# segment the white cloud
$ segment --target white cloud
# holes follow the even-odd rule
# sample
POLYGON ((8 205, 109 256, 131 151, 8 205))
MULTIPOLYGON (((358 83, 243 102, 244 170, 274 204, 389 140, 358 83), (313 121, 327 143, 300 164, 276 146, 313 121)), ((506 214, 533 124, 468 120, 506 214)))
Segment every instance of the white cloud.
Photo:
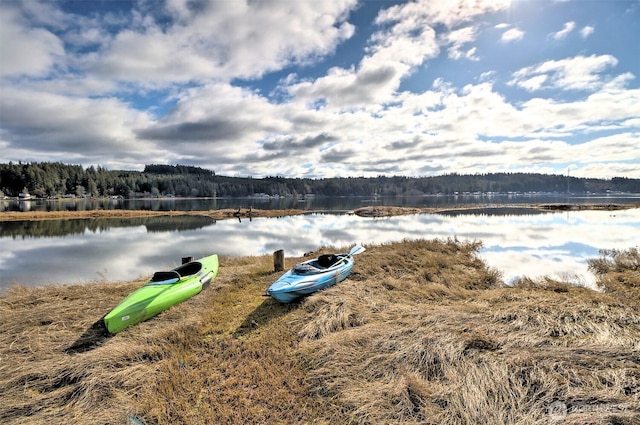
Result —
MULTIPOLYGON (((219 3, 199 15, 187 29, 178 29, 171 35, 178 43, 176 54, 183 55, 184 46, 188 46, 187 53, 192 56, 195 62, 206 61, 216 74, 226 79, 235 78, 252 78, 260 76, 266 72, 279 69, 292 64, 303 64, 334 51, 339 43, 351 37, 354 32, 354 26, 345 21, 348 12, 356 5, 355 0, 344 0, 336 2, 292 2, 285 0, 275 3, 256 2, 244 7, 228 7, 227 1, 222 8, 219 3)), ((204 77, 210 77, 210 73, 205 71, 204 77)))
MULTIPOLYGON (((46 0, 29 0, 31 1, 13 2, 17 9, 21 11, 21 14, 25 20, 28 20, 38 26, 42 26, 57 30, 66 29, 69 25, 73 25, 75 22, 70 16, 66 14, 53 3, 46 0)), ((11 5, 12 2, 2 2, 11 5)))
POLYGON ((41 28, 30 28, 24 25, 24 19, 19 10, 13 8, 10 4, 0 4, 0 54, 1 61, 0 68, 0 77, 25 75, 32 76, 44 76, 54 71, 57 63, 65 63, 62 59, 65 55, 63 41, 48 30, 41 28))
POLYGON ((539 90, 543 88, 544 84, 548 79, 548 75, 536 75, 530 78, 521 80, 517 84, 528 91, 534 91, 539 90))
MULTIPOLYGON (((337 45, 353 35, 355 27, 346 21, 349 11, 356 6, 356 0, 344 0, 329 2, 293 2, 282 0, 267 3, 259 2, 220 2, 194 3, 182 1, 169 1, 164 9, 149 7, 143 2, 132 12, 126 29, 114 15, 103 16, 104 22, 91 21, 87 18, 63 14, 58 10, 51 13, 65 30, 66 41, 78 45, 98 45, 98 52, 75 53, 74 64, 102 79, 115 79, 148 86, 215 79, 226 81, 236 78, 254 78, 292 64, 304 64, 333 52, 337 45), (78 22, 72 29, 67 29, 68 21, 77 18, 78 22), (105 33, 105 27, 119 31, 114 34, 105 33)), ((3 73, 39 75, 48 70, 64 52, 62 41, 43 27, 30 28, 25 21, 15 20, 19 10, 4 5, 0 15, 3 40, 14 40, 11 44, 3 43, 2 57, 10 59, 10 66, 3 66, 3 73)), ((36 2, 24 2, 31 16, 45 6, 35 8, 36 2)))
MULTIPOLYGON (((118 151, 119 160, 142 165, 155 149, 152 145, 135 139, 133 129, 148 124, 149 118, 146 114, 131 108, 116 99, 109 98, 97 99, 80 98, 46 93, 39 91, 32 92, 5 87, 0 98, 0 114, 2 118, 3 136, 9 140, 3 153, 9 157, 28 158, 32 160, 60 160, 67 158, 81 157, 85 159, 109 157, 118 151)), ((101 160, 95 163, 105 163, 101 160)))
POLYGON ((496 75, 496 71, 490 70, 492 71, 487 71, 482 73, 478 79, 480 82, 490 81, 494 79, 496 75))
POLYGON ((557 40, 561 40, 567 37, 575 28, 575 22, 571 21, 566 23, 565 22, 563 29, 557 32, 551 34, 552 37, 557 40))
POLYGON ((456 60, 463 58, 474 60, 479 60, 475 56, 476 48, 473 47, 465 51, 463 50, 463 46, 468 43, 475 41, 477 37, 477 32, 476 28, 472 26, 468 26, 460 29, 449 32, 442 37, 442 41, 444 45, 449 45, 448 54, 449 58, 456 60))
POLYGON ((473 2, 465 0, 435 1, 426 0, 418 0, 420 1, 393 6, 381 12, 376 22, 401 22, 411 18, 420 19, 426 19, 433 23, 440 23, 444 25, 448 28, 453 28, 462 23, 470 21, 473 18, 486 13, 491 13, 503 10, 508 9, 511 3, 511 0, 502 0, 473 2))
MULTIPOLYGON (((435 57, 440 53, 435 26, 444 25, 449 28, 461 25, 477 15, 498 10, 507 6, 509 2, 491 2, 478 5, 462 0, 456 0, 453 4, 429 1, 413 2, 393 6, 381 11, 374 22, 383 28, 371 36, 371 44, 358 66, 349 69, 333 68, 328 74, 313 81, 304 81, 293 85, 288 88, 291 95, 310 104, 316 103, 318 99, 324 99, 328 105, 340 108, 354 107, 391 101, 395 91, 399 86, 402 79, 427 60, 435 57)), ((449 52, 450 57, 456 59, 464 57, 475 61, 476 48, 461 51, 463 45, 474 40, 476 36, 476 30, 471 26, 444 33, 440 38, 442 44, 451 46, 449 52)))
POLYGON ((178 103, 170 114, 159 121, 137 127, 136 132, 137 139, 152 143, 166 151, 171 151, 178 147, 181 154, 203 161, 207 158, 215 158, 220 168, 232 170, 235 164, 247 162, 247 157, 258 158, 256 142, 271 133, 278 134, 285 133, 290 127, 290 123, 281 117, 284 111, 277 105, 270 104, 266 99, 251 92, 225 83, 213 83, 206 86, 194 88, 182 94, 178 103))
POLYGON ((583 39, 585 39, 595 32, 593 31, 595 31, 594 27, 590 26, 585 26, 580 30, 580 34, 583 39))
MULTIPOLYGON (((509 84, 521 87, 531 91, 549 88, 564 90, 586 90, 595 91, 607 84, 611 79, 602 73, 608 68, 616 66, 619 60, 610 55, 592 55, 587 57, 583 56, 559 60, 552 60, 533 66, 523 68, 515 72, 509 84)), ((623 79, 628 80, 629 74, 623 79)))
POLYGON ((524 36, 524 31, 521 30, 516 28, 513 28, 506 31, 502 34, 501 39, 502 42, 507 43, 516 41, 521 40, 524 36))

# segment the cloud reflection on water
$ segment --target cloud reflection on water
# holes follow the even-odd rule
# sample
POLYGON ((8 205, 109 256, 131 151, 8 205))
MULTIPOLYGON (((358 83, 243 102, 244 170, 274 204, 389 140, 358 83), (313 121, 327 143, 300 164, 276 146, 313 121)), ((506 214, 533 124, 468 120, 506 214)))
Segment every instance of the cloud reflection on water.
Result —
POLYGON ((460 240, 482 240, 483 246, 480 255, 489 265, 502 271, 507 282, 518 276, 539 277, 545 275, 591 286, 595 278, 587 272, 587 260, 598 256, 600 249, 637 247, 637 236, 640 232, 640 209, 622 211, 581 211, 556 213, 505 215, 462 214, 455 215, 428 214, 372 219, 343 214, 313 214, 276 218, 258 218, 251 221, 222 220, 201 228, 176 231, 151 231, 144 225, 113 227, 100 232, 93 231, 56 237, 2 237, 0 241, 3 247, 0 253, 0 290, 15 280, 27 285, 126 280, 178 265, 182 256, 198 257, 213 253, 223 256, 267 255, 282 248, 287 256, 298 256, 324 245, 345 249, 356 243, 377 244, 406 239, 456 237, 460 240))

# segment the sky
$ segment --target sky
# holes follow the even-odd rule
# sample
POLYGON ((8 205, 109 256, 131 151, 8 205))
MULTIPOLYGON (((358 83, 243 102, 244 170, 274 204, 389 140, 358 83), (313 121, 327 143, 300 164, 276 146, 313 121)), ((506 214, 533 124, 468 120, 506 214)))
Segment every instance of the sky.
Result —
POLYGON ((419 177, 455 173, 530 172, 592 178, 640 177, 640 0, 428 0, 408 1, 374 0, 47 0, 0 0, 0 163, 53 161, 118 170, 142 170, 145 164, 177 164, 203 167, 224 176, 278 176, 300 178, 400 176, 419 177))

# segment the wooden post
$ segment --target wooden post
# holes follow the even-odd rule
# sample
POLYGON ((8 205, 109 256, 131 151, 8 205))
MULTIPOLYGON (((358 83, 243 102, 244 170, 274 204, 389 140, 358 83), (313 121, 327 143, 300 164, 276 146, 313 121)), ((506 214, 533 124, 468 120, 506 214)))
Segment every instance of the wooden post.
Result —
POLYGON ((191 256, 189 257, 182 257, 182 264, 186 264, 193 261, 195 259, 191 256))
POLYGON ((274 270, 275 272, 279 272, 284 270, 284 250, 280 249, 282 250, 275 251, 273 254, 274 266, 274 270))

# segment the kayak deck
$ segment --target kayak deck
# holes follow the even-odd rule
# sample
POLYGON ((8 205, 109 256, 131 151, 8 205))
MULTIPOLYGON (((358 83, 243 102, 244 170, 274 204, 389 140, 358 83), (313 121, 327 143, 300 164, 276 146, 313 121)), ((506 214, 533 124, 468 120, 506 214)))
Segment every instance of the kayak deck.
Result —
POLYGON ((136 324, 148 319, 173 306, 188 299, 197 294, 214 279, 218 271, 218 258, 215 254, 180 266, 170 271, 156 272, 146 284, 130 294, 124 299, 110 312, 104 318, 105 324, 110 333, 117 333, 125 328, 136 324))
POLYGON ((299 298, 329 287, 344 280, 349 274, 354 264, 353 257, 348 254, 330 254, 295 265, 292 269, 288 271, 269 287, 266 294, 283 303, 289 303, 299 298))

